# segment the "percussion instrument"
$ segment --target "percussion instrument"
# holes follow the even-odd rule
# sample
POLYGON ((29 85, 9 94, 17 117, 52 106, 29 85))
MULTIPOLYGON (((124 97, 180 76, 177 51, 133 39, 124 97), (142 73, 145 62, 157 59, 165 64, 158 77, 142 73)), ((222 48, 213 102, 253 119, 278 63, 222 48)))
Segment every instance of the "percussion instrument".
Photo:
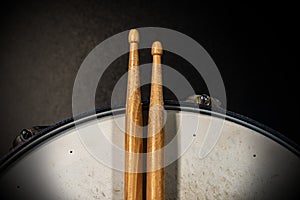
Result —
POLYGON ((137 30, 131 30, 128 38, 130 44, 126 106, 120 106, 102 109, 65 120, 53 126, 47 127, 38 127, 22 132, 15 142, 15 148, 0 161, 0 198, 12 199, 123 199, 127 200, 202 199, 285 199, 297 196, 296 182, 300 179, 300 172, 299 147, 275 131, 263 125, 243 116, 210 105, 220 105, 215 99, 204 95, 189 98, 189 102, 163 101, 163 95, 161 66, 162 44, 158 41, 154 42, 152 48, 153 62, 150 101, 142 103, 140 89, 138 50, 139 36, 137 30), (148 119, 147 138, 144 138, 144 120, 148 119), (220 133, 219 137, 212 138, 211 131, 220 133), (208 139, 213 140, 207 143, 208 139))
MULTIPOLYGON (((210 111, 208 106, 201 105, 196 109, 194 103, 181 103, 180 108, 177 102, 165 101, 165 108, 167 112, 167 118, 165 128, 165 133, 175 133, 180 123, 186 134, 180 132, 176 134, 187 136, 193 139, 192 144, 180 158, 165 168, 165 199, 269 199, 286 198, 290 195, 298 194, 296 183, 299 179, 299 150, 290 142, 280 134, 265 126, 250 119, 228 111, 226 115, 210 111), (211 152, 204 158, 199 158, 199 146, 211 120, 220 118, 225 117, 225 121, 220 138, 211 152), (180 120, 182 115, 187 115, 198 118, 201 126, 195 133, 188 128, 194 126, 187 121, 181 124, 180 120)), ((101 109, 92 115, 87 114, 75 119, 68 119, 45 129, 34 136, 27 142, 16 148, 1 161, 0 194, 15 199, 123 199, 124 185, 124 173, 110 168, 100 163, 87 151, 75 129, 74 124, 80 122, 80 128, 87 129, 94 123, 104 130, 108 139, 115 141, 118 145, 123 146, 125 138, 121 121, 125 121, 125 107, 107 109, 101 109)), ((145 102, 142 107, 146 113, 150 103, 145 102)), ((174 135, 166 134, 166 145, 174 135)), ((91 132, 91 137, 95 136, 91 132)), ((94 140, 98 138, 90 138, 94 140)))

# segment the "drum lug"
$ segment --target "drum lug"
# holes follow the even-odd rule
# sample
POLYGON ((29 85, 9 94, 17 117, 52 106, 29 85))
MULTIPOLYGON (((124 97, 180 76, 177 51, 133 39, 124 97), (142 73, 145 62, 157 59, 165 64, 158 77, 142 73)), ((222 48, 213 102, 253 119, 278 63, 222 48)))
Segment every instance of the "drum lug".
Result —
POLYGON ((13 143, 12 148, 14 148, 19 145, 27 141, 33 136, 35 135, 42 130, 48 127, 49 126, 33 126, 35 127, 24 129, 19 133, 19 135, 14 139, 13 143))
POLYGON ((191 102, 196 103, 200 105, 212 106, 210 105, 214 104, 213 105, 221 108, 221 103, 218 99, 211 97, 210 96, 205 94, 200 94, 202 95, 195 95, 189 96, 186 100, 186 102, 191 102))

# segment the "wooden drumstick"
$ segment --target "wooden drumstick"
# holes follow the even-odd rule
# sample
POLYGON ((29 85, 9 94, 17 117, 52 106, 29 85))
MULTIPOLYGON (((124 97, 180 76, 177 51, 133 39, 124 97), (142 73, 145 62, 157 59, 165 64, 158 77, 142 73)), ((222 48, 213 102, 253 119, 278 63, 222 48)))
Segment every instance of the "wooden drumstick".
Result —
POLYGON ((161 64, 162 46, 160 42, 157 41, 152 44, 153 65, 152 68, 152 78, 150 100, 149 112, 148 127, 147 150, 148 154, 147 159, 147 175, 146 196, 147 200, 163 200, 165 197, 165 183, 163 163, 164 161, 164 155, 163 151, 164 143, 164 136, 163 121, 164 114, 163 105, 164 107, 163 98, 162 81, 161 64), (155 154, 149 155, 149 154, 161 149, 161 151, 155 154))
POLYGON ((142 109, 140 87, 139 67, 138 50, 139 35, 137 30, 132 29, 129 34, 128 38, 130 45, 128 72, 127 98, 126 101, 126 120, 125 124, 126 128, 125 139, 125 148, 126 152, 125 159, 125 166, 124 189, 124 200, 142 200, 143 196, 143 173, 137 173, 142 167, 142 157, 135 156, 139 153, 143 153, 143 147, 142 128, 143 124, 142 117, 142 109))

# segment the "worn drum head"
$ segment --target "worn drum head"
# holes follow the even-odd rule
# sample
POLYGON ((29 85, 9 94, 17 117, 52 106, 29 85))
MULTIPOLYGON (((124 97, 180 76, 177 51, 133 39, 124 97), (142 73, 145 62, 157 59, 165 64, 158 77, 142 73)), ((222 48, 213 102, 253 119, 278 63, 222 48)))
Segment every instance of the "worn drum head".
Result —
MULTIPOLYGON (((297 148, 275 132, 251 120, 232 113, 227 113, 227 116, 213 112, 204 108, 195 109, 188 106, 179 108, 175 105, 169 104, 165 106, 167 111, 167 119, 165 127, 165 133, 169 144, 177 133, 176 143, 177 147, 173 149, 179 158, 166 167, 166 199, 284 199, 295 196, 297 192, 296 187, 299 177, 300 162, 297 148), (222 132, 213 149, 205 157, 201 157, 200 152, 202 144, 212 119, 221 121, 225 117, 222 132), (188 121, 181 122, 183 114, 199 119, 199 127, 196 132, 189 133, 188 128, 184 129, 186 133, 181 133, 180 126, 193 127, 188 121), (181 145, 182 137, 189 137, 191 142, 187 149, 181 145)), ((74 120, 67 120, 42 132, 31 141, 9 154, 2 162, 0 181, 0 192, 1 196, 12 199, 123 199, 123 179, 124 173, 118 169, 113 169, 105 163, 101 163, 82 141, 74 125, 74 120)), ((87 115, 80 118, 82 122, 77 128, 88 129, 93 123, 105 131, 105 136, 119 147, 124 147, 124 134, 122 124, 125 119, 124 108, 108 110, 103 110, 94 115, 87 115)), ((119 162, 113 158, 114 153, 107 148, 108 155, 112 157, 112 162, 119 162)), ((92 141, 97 139, 94 133, 87 136, 92 141)))

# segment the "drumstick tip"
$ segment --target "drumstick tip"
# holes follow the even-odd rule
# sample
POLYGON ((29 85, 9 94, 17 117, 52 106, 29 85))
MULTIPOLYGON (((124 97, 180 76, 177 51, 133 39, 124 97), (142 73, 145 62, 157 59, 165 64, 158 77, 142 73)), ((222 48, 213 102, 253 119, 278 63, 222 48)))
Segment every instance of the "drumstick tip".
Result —
POLYGON ((152 54, 153 55, 162 55, 163 53, 162 45, 161 42, 157 41, 155 41, 152 45, 152 52, 151 50, 152 54))
POLYGON ((129 43, 138 43, 139 41, 139 34, 137 30, 135 29, 131 29, 129 33, 128 39, 129 43))

